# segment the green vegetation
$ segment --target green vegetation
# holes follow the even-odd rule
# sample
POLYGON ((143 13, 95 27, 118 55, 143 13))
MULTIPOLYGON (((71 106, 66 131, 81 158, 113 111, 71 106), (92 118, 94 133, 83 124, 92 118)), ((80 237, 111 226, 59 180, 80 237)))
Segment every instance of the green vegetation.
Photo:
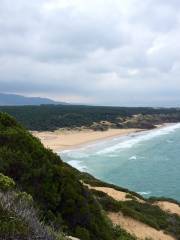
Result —
POLYGON ((131 235, 121 228, 119 227, 121 226, 117 226, 115 227, 114 228, 114 233, 117 240, 137 240, 137 238, 136 237, 131 235))
POLYGON ((4 176, 4 175, 0 173, 0 187, 1 191, 5 191, 13 189, 15 186, 15 181, 14 183, 13 179, 9 178, 10 177, 4 176))
MULTIPOLYGON (((28 214, 26 214, 26 221, 21 221, 22 217, 19 213, 15 212, 21 222, 15 222, 21 228, 17 234, 27 234, 27 230, 32 229, 31 219, 36 219, 36 226, 38 226, 38 218, 45 223, 54 227, 56 231, 60 230, 74 236, 80 237, 81 240, 111 240, 122 239, 123 235, 127 239, 134 239, 126 237, 129 236, 123 231, 116 232, 106 216, 101 206, 90 191, 80 182, 80 173, 67 164, 62 162, 60 158, 50 150, 44 148, 40 141, 34 137, 17 123, 14 118, 0 112, 0 172, 4 175, 0 175, 0 183, 3 189, 14 188, 14 182, 21 192, 18 202, 16 199, 16 192, 10 191, 10 195, 3 194, 4 198, 12 199, 11 207, 16 202, 16 209, 21 209, 22 203, 22 199, 26 198, 25 204, 28 214), (28 199, 28 203, 33 197, 35 210, 38 208, 38 215, 30 208, 26 204, 28 199), (36 217, 27 218, 27 215, 33 216, 31 214, 36 217), (10 177, 10 179, 4 176, 10 177), (26 225, 21 225, 21 223, 26 225)), ((8 215, 5 211, 5 218, 8 222, 8 215)), ((6 232, 9 232, 12 228, 11 224, 6 232)), ((14 210, 11 212, 14 214, 14 210)), ((4 209, 2 205, 2 210, 4 209)))
POLYGON ((51 231, 50 233, 50 228, 43 225, 39 220, 35 209, 34 209, 32 197, 28 193, 18 191, 15 187, 14 180, 2 174, 0 174, 0 183, 1 181, 0 188, 0 239, 22 239, 24 240, 29 239, 59 240, 55 236, 55 232, 51 231))
POLYGON ((111 127, 120 128, 124 127, 128 128, 132 127, 141 128, 153 128, 155 124, 159 124, 165 122, 180 122, 180 109, 172 108, 161 108, 159 109, 151 108, 113 107, 104 107, 86 106, 56 105, 42 105, 40 106, 24 106, 0 107, 0 111, 5 112, 13 116, 22 124, 27 128, 31 130, 55 130, 61 128, 71 128, 84 126, 89 127, 95 130, 105 130, 110 126, 105 124, 107 123, 102 123, 102 121, 106 121, 111 123, 111 127))
POLYGON ((23 223, 23 220, 18 218, 14 212, 9 210, 9 207, 7 207, 10 201, 7 196, 6 192, 9 191, 11 191, 15 186, 15 185, 14 181, 10 178, 1 174, 0 175, 0 238, 3 239, 15 239, 20 237, 20 235, 22 239, 26 237, 28 234, 28 227, 26 223, 23 223))
POLYGON ((135 240, 135 238, 119 227, 114 227, 106 215, 106 211, 119 212, 145 223, 157 229, 163 230, 180 240, 180 217, 174 214, 170 214, 163 211, 157 206, 150 204, 156 199, 152 198, 142 203, 136 201, 135 196, 144 200, 142 196, 126 189, 102 182, 88 174, 82 173, 63 162, 60 158, 49 149, 45 149, 38 139, 34 137, 27 131, 17 123, 15 119, 4 113, 0 113, 0 238, 5 240, 18 239, 23 240, 27 239, 60 240, 65 240, 64 232, 67 235, 72 235, 83 240, 135 240), (116 201, 104 193, 96 190, 90 190, 84 186, 82 182, 95 186, 110 187, 126 193, 127 202, 116 201))

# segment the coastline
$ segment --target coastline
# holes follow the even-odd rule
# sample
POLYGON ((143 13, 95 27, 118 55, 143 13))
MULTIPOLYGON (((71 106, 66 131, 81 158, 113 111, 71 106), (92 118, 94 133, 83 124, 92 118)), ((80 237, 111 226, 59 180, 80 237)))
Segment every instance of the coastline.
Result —
POLYGON ((40 140, 45 147, 49 148, 55 152, 59 151, 67 150, 75 148, 77 148, 80 146, 92 143, 95 143, 96 141, 110 139, 114 137, 128 136, 130 134, 147 130, 145 129, 130 128, 128 129, 109 129, 105 131, 95 131, 87 129, 88 130, 83 130, 79 131, 75 130, 57 130, 53 132, 47 131, 40 132, 38 131, 32 131, 31 133, 40 140))
POLYGON ((161 124, 155 125, 155 129, 149 129, 129 128, 125 128, 119 129, 109 128, 108 130, 104 131, 96 131, 89 129, 80 129, 82 130, 73 129, 69 130, 65 129, 59 129, 55 131, 30 131, 34 136, 38 138, 45 147, 50 149, 55 152, 60 152, 65 150, 69 150, 81 147, 82 146, 97 142, 99 141, 111 139, 115 137, 125 137, 131 134, 155 130, 156 129, 160 129, 172 125, 172 123, 163 123, 161 124))

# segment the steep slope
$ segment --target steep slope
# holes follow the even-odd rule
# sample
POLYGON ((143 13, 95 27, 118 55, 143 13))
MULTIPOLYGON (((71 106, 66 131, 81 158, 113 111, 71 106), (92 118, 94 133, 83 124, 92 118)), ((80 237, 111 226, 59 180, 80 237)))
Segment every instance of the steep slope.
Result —
MULTIPOLYGON (((37 206, 40 210, 40 217, 45 220, 46 224, 53 224, 56 229, 60 229, 65 231, 69 234, 71 234, 85 240, 91 239, 96 240, 105 240, 116 239, 120 236, 126 235, 126 233, 120 231, 116 232, 104 214, 100 205, 93 195, 79 180, 79 172, 68 165, 62 162, 60 158, 49 150, 44 148, 42 144, 28 132, 24 129, 12 118, 5 114, 0 113, 0 172, 7 176, 11 177, 16 183, 19 189, 26 192, 32 196, 37 206)), ((128 235, 128 239, 133 239, 128 235)))

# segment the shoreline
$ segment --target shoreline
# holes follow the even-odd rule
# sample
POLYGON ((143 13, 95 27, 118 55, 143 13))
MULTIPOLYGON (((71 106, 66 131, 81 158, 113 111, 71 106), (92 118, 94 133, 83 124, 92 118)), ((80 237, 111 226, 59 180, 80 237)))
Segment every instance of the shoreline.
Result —
POLYGON ((83 131, 71 130, 57 130, 53 132, 47 131, 31 131, 31 132, 34 136, 38 138, 45 147, 49 148, 55 152, 60 152, 66 150, 70 150, 76 148, 93 143, 95 143, 102 140, 111 139, 115 137, 125 137, 129 135, 129 134, 146 131, 146 129, 128 128, 130 129, 109 129, 105 131, 81 130, 83 131))
POLYGON ((126 128, 128 129, 122 128, 124 129, 113 129, 111 128, 105 131, 94 131, 90 129, 77 130, 75 129, 70 130, 62 129, 57 130, 52 132, 53 131, 31 131, 32 134, 40 140, 43 145, 47 148, 48 148, 57 153, 58 152, 59 153, 65 150, 70 150, 78 148, 94 143, 105 140, 111 139, 115 137, 125 137, 131 134, 136 133, 151 131, 163 128, 173 124, 171 123, 164 123, 162 124, 156 125, 156 128, 152 129, 126 128))

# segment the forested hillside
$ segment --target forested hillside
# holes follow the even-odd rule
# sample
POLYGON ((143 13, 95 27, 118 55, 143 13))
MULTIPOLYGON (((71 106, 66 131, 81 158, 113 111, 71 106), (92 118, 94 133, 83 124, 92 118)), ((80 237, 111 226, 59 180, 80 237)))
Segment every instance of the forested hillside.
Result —
MULTIPOLYGON (((103 213, 99 203, 94 198, 90 191, 79 182, 79 172, 63 162, 58 156, 49 150, 44 148, 40 141, 34 137, 17 123, 14 118, 12 118, 5 114, 0 113, 0 172, 9 177, 15 182, 19 190, 23 191, 31 195, 34 200, 36 208, 39 208, 39 217, 48 225, 53 225, 56 230, 64 231, 68 234, 72 234, 85 240, 91 239, 104 240, 116 239, 113 227, 109 222, 103 213)), ((1 216, 0 217, 0 221, 2 221, 1 216)))
POLYGON ((101 122, 104 121, 110 123, 111 127, 120 128, 128 128, 132 127, 141 128, 153 128, 154 124, 159 124, 165 122, 180 122, 180 109, 170 108, 169 109, 163 108, 159 109, 151 108, 141 108, 119 107, 104 107, 82 106, 73 106, 69 105, 65 106, 59 105, 43 105, 41 106, 30 106, 8 107, 0 107, 0 111, 5 112, 13 116, 22 124, 27 128, 31 130, 39 130, 43 131, 50 130, 55 130, 59 128, 69 128, 80 127, 84 126, 89 127, 95 130, 106 130, 109 125, 101 122), (95 125, 94 123, 99 123, 95 125))

